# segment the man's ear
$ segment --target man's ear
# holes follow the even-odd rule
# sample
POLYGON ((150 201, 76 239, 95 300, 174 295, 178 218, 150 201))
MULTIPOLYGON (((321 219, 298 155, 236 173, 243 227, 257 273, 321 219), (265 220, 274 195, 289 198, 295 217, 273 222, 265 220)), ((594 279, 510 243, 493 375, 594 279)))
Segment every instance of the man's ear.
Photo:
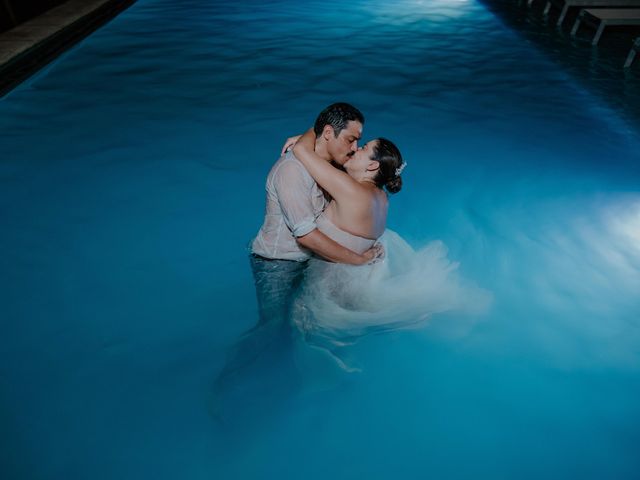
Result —
POLYGON ((379 162, 371 159, 367 167, 367 171, 376 171, 378 170, 380 166, 379 162))
POLYGON ((330 125, 325 125, 323 129, 322 135, 325 140, 328 141, 333 137, 335 136, 333 127, 330 125))

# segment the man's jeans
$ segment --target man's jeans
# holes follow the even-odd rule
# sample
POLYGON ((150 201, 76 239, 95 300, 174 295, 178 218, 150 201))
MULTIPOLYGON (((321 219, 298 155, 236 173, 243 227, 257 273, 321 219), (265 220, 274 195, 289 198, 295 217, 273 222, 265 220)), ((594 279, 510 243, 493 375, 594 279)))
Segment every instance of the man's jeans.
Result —
POLYGON ((267 259, 251 254, 250 261, 255 283, 259 313, 258 325, 270 324, 280 326, 287 324, 290 320, 291 308, 302 281, 307 263, 287 260, 275 260, 267 259))

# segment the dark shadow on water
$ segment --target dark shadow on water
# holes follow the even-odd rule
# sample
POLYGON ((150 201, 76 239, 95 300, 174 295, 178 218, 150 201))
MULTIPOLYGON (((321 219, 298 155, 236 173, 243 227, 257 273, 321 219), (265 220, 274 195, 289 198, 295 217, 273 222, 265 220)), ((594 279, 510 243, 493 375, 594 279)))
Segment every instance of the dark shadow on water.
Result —
POLYGON ((266 323, 255 327, 245 333, 229 350, 225 364, 215 379, 209 408, 214 418, 224 427, 240 428, 244 425, 250 427, 261 420, 271 416, 299 390, 300 378, 293 357, 291 332, 287 325, 279 325, 266 323))
POLYGON ((286 324, 279 325, 266 323, 258 325, 245 333, 229 350, 225 364, 214 381, 208 407, 212 416, 220 428, 233 437, 254 433, 259 430, 276 426, 279 418, 292 410, 302 397, 306 403, 320 394, 334 390, 353 377, 353 371, 347 371, 330 351, 307 343, 296 327, 286 324))

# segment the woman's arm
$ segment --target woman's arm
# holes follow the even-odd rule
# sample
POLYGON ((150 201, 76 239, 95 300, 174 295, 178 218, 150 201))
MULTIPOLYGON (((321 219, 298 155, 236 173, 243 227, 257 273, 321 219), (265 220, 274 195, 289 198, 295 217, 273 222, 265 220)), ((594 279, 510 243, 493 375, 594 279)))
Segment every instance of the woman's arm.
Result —
POLYGON ((315 153, 315 134, 312 128, 302 135, 293 148, 294 155, 298 158, 316 182, 335 199, 338 199, 346 194, 353 192, 354 188, 358 184, 347 173, 333 166, 327 161, 315 153))
POLYGON ((281 156, 285 154, 289 149, 293 147, 298 140, 303 135, 295 135, 295 136, 287 138, 281 150, 281 156))

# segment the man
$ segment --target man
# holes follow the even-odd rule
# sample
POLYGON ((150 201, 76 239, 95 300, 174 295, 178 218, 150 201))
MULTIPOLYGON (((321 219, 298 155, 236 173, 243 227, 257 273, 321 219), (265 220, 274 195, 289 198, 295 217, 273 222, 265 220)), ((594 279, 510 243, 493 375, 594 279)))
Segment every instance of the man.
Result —
MULTIPOLYGON (((374 259, 379 250, 373 249, 361 255, 342 246, 319 231, 316 226, 316 219, 324 209, 326 202, 324 194, 297 158, 290 152, 284 152, 268 174, 266 185, 266 209, 264 222, 252 244, 250 260, 255 282, 259 311, 259 323, 244 334, 229 352, 226 363, 216 382, 217 392, 222 392, 226 383, 233 380, 237 372, 250 365, 258 366, 253 362, 260 356, 286 354, 288 345, 291 339, 288 329, 292 304, 302 279, 307 260, 314 254, 334 262, 353 264, 362 264, 374 259)), ((336 103, 324 109, 317 118, 314 127, 316 134, 316 152, 328 161, 342 166, 357 151, 357 143, 361 136, 364 120, 362 113, 354 107, 345 103, 336 103)))
MULTIPOLYGON (((314 254, 334 262, 358 265, 373 260, 378 250, 372 249, 360 255, 342 246, 318 230, 315 221, 325 207, 326 201, 324 194, 297 158, 289 151, 282 155, 272 168, 267 178, 266 186, 267 196, 264 222, 251 247, 251 262, 255 280, 260 314, 259 324, 269 321, 283 322, 287 319, 292 298, 301 280, 307 260, 314 254)), ((328 161, 342 166, 357 150, 357 142, 361 138, 364 118, 360 111, 348 103, 337 103, 329 106, 320 113, 314 125, 316 136, 316 153, 328 161)))

